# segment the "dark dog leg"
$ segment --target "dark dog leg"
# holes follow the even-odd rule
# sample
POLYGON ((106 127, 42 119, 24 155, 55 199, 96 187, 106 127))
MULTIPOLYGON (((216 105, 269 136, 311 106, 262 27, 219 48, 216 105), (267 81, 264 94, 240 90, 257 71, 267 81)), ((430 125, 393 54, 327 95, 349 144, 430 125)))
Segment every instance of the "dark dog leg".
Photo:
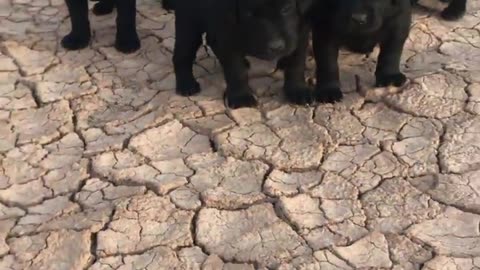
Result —
POLYGON ((62 39, 61 44, 65 49, 72 50, 76 50, 84 48, 88 46, 91 37, 90 28, 88 17, 88 4, 87 0, 65 0, 69 12, 71 23, 71 32, 62 39))
MULTIPOLYGON (((100 16, 112 13, 115 6, 115 0, 98 0, 98 1, 94 6, 92 11, 95 15, 100 16)), ((120 1, 124 1, 122 0, 117 0, 120 1)))
MULTIPOLYGON (((248 83, 248 67, 245 61, 245 57, 235 52, 226 55, 216 53, 223 68, 227 87, 225 95, 226 96, 227 106, 232 109, 244 107, 253 107, 257 105, 257 102, 248 83)), ((220 51, 214 49, 214 51, 220 51)))
POLYGON ((452 0, 447 8, 446 8, 442 11, 441 15, 443 19, 452 21, 455 20, 462 18, 465 13, 466 9, 466 0, 452 0))
POLYGON ((132 53, 140 48, 140 41, 136 29, 136 0, 119 0, 116 2, 117 6, 117 17, 116 22, 117 26, 117 30, 115 46, 118 51, 125 53, 132 53))
POLYGON ((309 35, 309 28, 306 23, 301 26, 299 33, 299 39, 296 50, 290 55, 280 60, 277 66, 283 68, 285 76, 284 89, 285 95, 288 101, 295 104, 302 105, 313 103, 314 99, 313 96, 313 92, 308 86, 305 81, 305 62, 307 54, 309 35))
POLYGON ((344 97, 340 89, 339 72, 338 62, 339 46, 330 38, 325 38, 325 36, 313 30, 313 43, 316 66, 316 76, 317 82, 314 94, 316 100, 321 103, 334 103, 339 101, 344 97))
POLYGON ((187 17, 181 17, 181 14, 177 14, 175 21, 175 29, 176 35, 175 40, 173 60, 174 68, 176 76, 176 93, 183 96, 190 96, 199 93, 201 90, 199 83, 195 79, 193 73, 193 66, 197 52, 202 43, 202 33, 200 29, 196 29, 194 23, 187 17))
POLYGON ((380 44, 380 53, 378 57, 378 61, 375 74, 376 76, 376 86, 379 87, 394 86, 399 87, 405 84, 407 79, 405 75, 400 72, 400 63, 404 45, 409 33, 410 21, 410 17, 408 17, 403 19, 404 23, 388 30, 387 33, 392 33, 386 36, 384 40, 380 44))

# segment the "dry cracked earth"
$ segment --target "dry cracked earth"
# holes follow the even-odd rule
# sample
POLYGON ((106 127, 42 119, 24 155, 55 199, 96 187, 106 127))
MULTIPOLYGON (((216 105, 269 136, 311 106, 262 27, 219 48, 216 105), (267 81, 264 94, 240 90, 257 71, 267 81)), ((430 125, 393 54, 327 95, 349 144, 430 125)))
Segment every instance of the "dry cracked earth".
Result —
MULTIPOLYGON (((374 57, 342 53, 342 81, 346 97, 342 103, 312 107, 288 106, 281 95, 282 76, 274 71, 274 64, 252 60, 251 82, 260 101, 259 109, 226 110, 222 102, 223 82, 219 65, 208 49, 201 49, 195 69, 204 90, 200 95, 188 98, 175 96, 171 61, 174 38, 173 17, 152 1, 139 1, 137 18, 143 49, 132 55, 123 55, 113 50, 114 16, 91 17, 95 37, 89 49, 70 53, 59 47, 59 39, 70 30, 63 0, 0 0, 0 269, 6 270, 219 269, 315 269, 480 270, 480 1, 469 1, 469 12, 461 22, 447 23, 436 18, 440 5, 429 9, 417 9, 403 59, 403 68, 411 80, 404 89, 372 89, 374 57)), ((309 75, 313 69, 313 61, 308 59, 309 75)))

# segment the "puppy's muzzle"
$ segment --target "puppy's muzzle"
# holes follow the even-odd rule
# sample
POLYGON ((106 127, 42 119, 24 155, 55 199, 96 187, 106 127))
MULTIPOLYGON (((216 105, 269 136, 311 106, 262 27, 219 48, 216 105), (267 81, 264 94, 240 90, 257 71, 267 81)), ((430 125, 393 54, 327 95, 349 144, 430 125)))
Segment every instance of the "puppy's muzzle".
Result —
POLYGON ((270 55, 275 55, 280 54, 285 51, 286 47, 286 43, 284 40, 280 39, 276 39, 268 43, 268 50, 270 55))
POLYGON ((367 24, 368 20, 368 14, 366 13, 353 13, 351 17, 351 20, 355 23, 360 25, 364 25, 367 24))

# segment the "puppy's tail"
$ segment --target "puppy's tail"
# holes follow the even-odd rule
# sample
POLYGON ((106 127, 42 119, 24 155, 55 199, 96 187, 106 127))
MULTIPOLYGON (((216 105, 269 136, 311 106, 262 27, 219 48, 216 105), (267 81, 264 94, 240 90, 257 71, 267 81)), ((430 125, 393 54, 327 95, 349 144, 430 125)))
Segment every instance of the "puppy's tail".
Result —
POLYGON ((163 8, 169 11, 175 10, 175 0, 163 0, 162 3, 163 8))

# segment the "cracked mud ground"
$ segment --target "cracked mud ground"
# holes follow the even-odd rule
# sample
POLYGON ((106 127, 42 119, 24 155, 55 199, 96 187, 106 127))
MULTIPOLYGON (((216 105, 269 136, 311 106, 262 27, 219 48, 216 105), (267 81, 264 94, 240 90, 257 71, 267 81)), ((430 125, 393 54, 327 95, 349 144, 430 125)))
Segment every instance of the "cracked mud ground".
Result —
MULTIPOLYGON (((171 61, 174 38, 173 18, 156 3, 139 0, 137 20, 143 48, 134 55, 121 55, 113 49, 114 16, 91 17, 94 39, 89 49, 69 53, 59 47, 59 39, 70 30, 63 0, 0 0, 0 269, 4 270, 221 269, 384 269, 465 270, 480 269, 480 1, 469 1, 469 12, 461 22, 449 23, 437 19, 438 10, 417 10, 403 60, 404 68, 412 82, 396 93, 386 89, 372 89, 373 57, 342 54, 342 81, 346 96, 342 103, 305 108, 287 105, 281 94, 282 77, 273 71, 273 64, 252 60, 251 82, 261 103, 258 109, 225 110, 222 100, 223 83, 219 65, 210 51, 201 49, 195 71, 205 89, 200 95, 189 98, 175 96, 171 61)), ((308 60, 310 76, 313 62, 308 60)))

